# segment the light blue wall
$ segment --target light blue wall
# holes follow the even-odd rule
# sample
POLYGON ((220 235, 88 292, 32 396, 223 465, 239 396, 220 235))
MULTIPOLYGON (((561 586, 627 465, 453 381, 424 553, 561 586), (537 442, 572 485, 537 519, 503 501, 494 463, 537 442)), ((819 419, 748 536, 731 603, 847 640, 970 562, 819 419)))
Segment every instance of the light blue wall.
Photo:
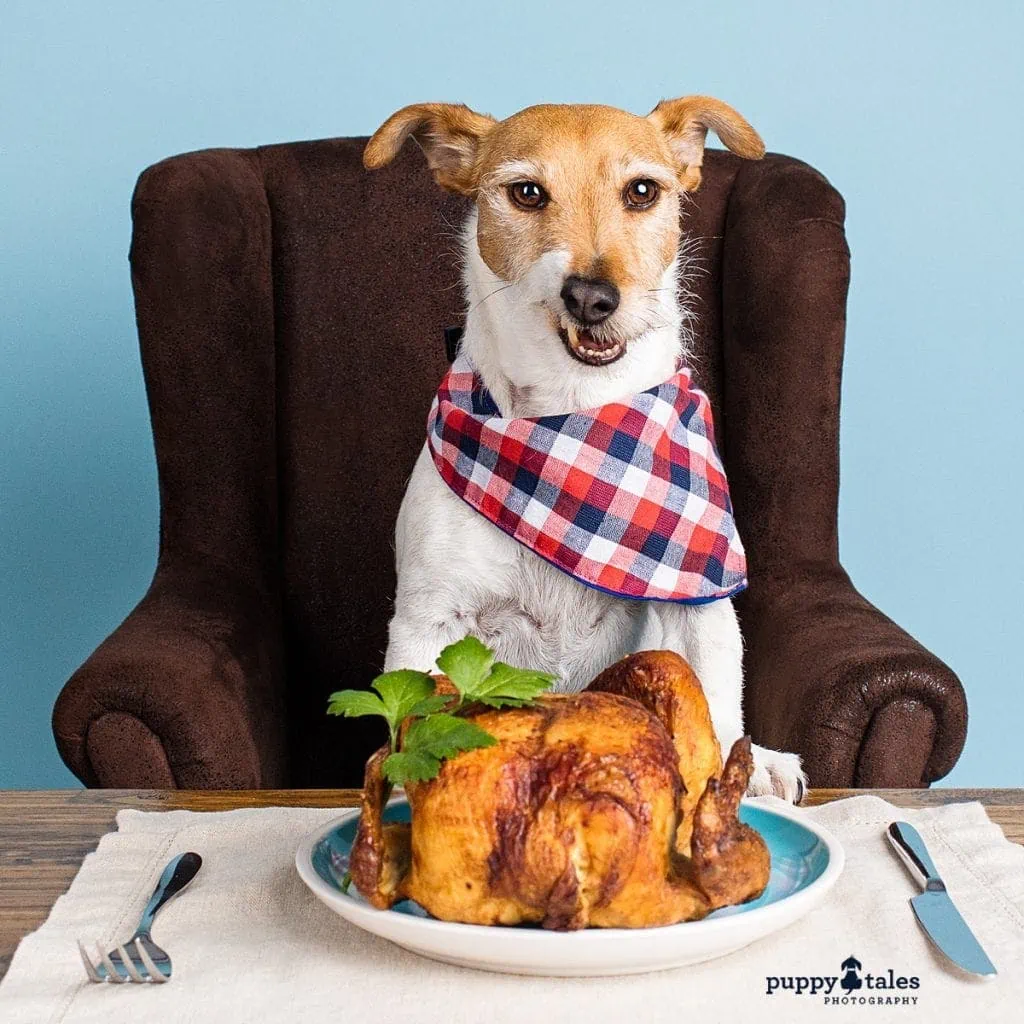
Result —
POLYGON ((972 702, 968 747, 950 783, 1024 786, 1022 668, 1021 455, 1022 144, 1024 5, 1014 2, 703 3, 649 2, 380 3, 4 2, 0 11, 0 786, 46 787, 72 784, 52 745, 48 713, 65 678, 130 609, 148 583, 155 557, 157 510, 151 443, 136 346, 127 261, 129 196, 144 166, 177 151, 369 132, 393 109, 416 100, 456 99, 501 116, 538 101, 593 101, 645 112, 660 98, 701 90, 731 101, 758 127, 772 149, 800 156, 824 171, 847 198, 853 271, 843 413, 842 547, 845 563, 864 592, 959 671, 972 702))

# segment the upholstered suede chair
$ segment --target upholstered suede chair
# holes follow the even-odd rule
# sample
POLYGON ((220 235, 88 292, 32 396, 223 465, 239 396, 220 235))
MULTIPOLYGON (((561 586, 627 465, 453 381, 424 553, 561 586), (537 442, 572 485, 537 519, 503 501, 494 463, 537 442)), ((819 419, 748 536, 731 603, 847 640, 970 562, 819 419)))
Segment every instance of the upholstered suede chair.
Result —
MULTIPOLYGON (((453 237, 466 203, 438 190, 412 144, 388 170, 369 175, 361 167, 362 138, 186 154, 148 168, 135 189, 131 266, 160 483, 160 554, 154 581, 138 606, 72 677, 57 700, 52 724, 66 764, 89 786, 210 788, 327 787, 360 785, 364 760, 383 737, 372 721, 328 718, 325 698, 338 687, 366 687, 381 667, 394 585, 393 528, 401 496, 423 438, 429 402, 446 365, 442 328, 459 322, 461 307, 453 237)), ((957 676, 855 591, 837 556, 839 398, 849 266, 842 199, 819 172, 778 154, 755 163, 710 150, 703 183, 684 214, 686 232, 701 242, 695 289, 697 379, 711 396, 739 526, 749 555, 750 588, 738 601, 746 645, 746 722, 757 743, 800 753, 813 786, 923 786, 949 772, 964 744, 967 705, 957 676)))

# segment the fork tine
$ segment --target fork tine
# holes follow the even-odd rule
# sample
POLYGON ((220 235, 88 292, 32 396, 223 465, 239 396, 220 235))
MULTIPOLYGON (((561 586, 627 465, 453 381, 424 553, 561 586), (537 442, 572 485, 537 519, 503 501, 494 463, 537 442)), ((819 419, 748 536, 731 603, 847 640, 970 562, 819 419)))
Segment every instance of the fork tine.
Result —
POLYGON ((144 983, 147 979, 140 974, 124 946, 119 945, 117 949, 120 955, 121 959, 132 982, 137 983, 144 983))
POLYGON ((144 942, 136 942, 136 947, 143 962, 149 973, 150 979, 153 983, 162 984, 169 980, 154 964, 147 951, 144 942))
POLYGON ((103 980, 96 970, 93 964, 89 958, 81 941, 76 939, 78 948, 82 961, 90 982, 97 983, 102 983, 103 980))
POLYGON ((107 973, 107 981, 117 984, 127 983, 127 978, 121 976, 114 965, 108 954, 104 952, 101 946, 97 944, 97 951, 101 961, 107 973))

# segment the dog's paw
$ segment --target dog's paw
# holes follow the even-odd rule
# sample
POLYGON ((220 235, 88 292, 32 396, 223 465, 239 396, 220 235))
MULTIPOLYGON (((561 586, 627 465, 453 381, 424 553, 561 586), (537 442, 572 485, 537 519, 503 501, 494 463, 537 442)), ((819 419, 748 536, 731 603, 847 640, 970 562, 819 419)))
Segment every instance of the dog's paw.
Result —
POLYGON ((806 790, 807 781, 798 755, 776 751, 753 745, 754 770, 751 776, 747 791, 749 796, 774 795, 791 803, 800 803, 806 790))

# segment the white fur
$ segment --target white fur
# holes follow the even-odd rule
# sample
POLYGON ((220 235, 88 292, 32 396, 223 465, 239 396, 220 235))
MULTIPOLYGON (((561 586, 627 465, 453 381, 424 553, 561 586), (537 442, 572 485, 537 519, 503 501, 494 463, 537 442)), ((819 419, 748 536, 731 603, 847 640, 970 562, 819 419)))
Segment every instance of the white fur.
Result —
MULTIPOLYGON (((640 649, 672 649, 687 659, 702 682, 723 752, 742 734, 742 642, 733 606, 727 599, 700 605, 620 600, 582 585, 527 550, 461 501, 442 481, 425 446, 416 463, 399 514, 396 532, 398 585, 384 669, 404 667, 431 670, 441 649, 471 631, 495 650, 502 661, 539 668, 559 675, 558 690, 576 692, 613 661, 640 649)), ((494 275, 479 256, 475 212, 466 223, 464 282, 469 309, 462 343, 504 415, 539 416, 598 406, 655 386, 673 374, 681 354, 684 314, 676 300, 678 265, 671 266, 641 317, 653 327, 631 341, 623 357, 605 368, 582 365, 571 357, 551 326, 561 313, 559 294, 567 267, 567 254, 552 251, 539 258, 521 281, 510 285, 494 275)), ((749 790, 795 799, 803 776, 797 756, 754 747, 755 773, 749 790)), ((640 315, 622 307, 615 316, 623 323, 640 315)))

